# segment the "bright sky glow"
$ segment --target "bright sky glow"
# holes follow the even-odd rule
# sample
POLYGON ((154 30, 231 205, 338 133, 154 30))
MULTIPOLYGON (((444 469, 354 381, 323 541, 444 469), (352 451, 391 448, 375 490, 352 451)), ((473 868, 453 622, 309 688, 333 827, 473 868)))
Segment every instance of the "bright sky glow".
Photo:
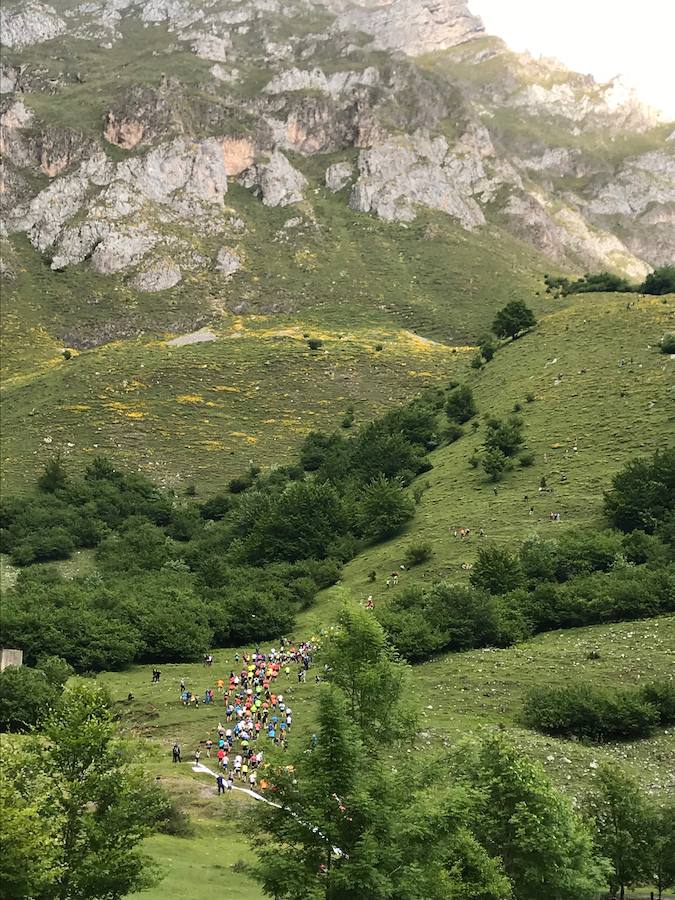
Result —
POLYGON ((468 0, 472 12, 481 16, 488 32, 503 38, 512 50, 557 58, 572 70, 592 75, 599 81, 607 81, 619 74, 626 84, 635 88, 643 101, 662 110, 668 119, 675 119, 675 0, 537 0, 468 0))

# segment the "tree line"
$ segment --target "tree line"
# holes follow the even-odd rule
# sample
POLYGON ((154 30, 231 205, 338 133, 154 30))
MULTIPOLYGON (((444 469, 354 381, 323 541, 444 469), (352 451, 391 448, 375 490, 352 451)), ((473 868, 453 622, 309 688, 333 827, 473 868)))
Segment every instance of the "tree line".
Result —
POLYGON ((515 553, 500 546, 481 546, 468 585, 443 581, 430 585, 413 584, 399 591, 375 613, 395 646, 411 662, 421 661, 443 651, 461 651, 491 645, 505 647, 544 631, 658 616, 675 611, 675 448, 657 452, 652 458, 630 461, 614 478, 603 504, 610 528, 599 530, 589 528, 565 534, 556 540, 533 537, 523 542, 515 553))

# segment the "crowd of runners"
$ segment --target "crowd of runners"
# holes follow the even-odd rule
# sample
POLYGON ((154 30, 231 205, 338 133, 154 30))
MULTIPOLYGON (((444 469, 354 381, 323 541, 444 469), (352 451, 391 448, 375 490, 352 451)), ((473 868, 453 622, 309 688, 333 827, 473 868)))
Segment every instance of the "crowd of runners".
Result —
MULTIPOLYGON (((232 789, 235 782, 251 789, 267 787, 264 781, 258 778, 266 746, 276 746, 286 751, 293 724, 293 711, 285 694, 297 676, 297 683, 304 683, 319 645, 316 640, 291 645, 282 639, 279 649, 271 648, 266 654, 258 648, 249 653, 235 654, 235 666, 226 678, 217 678, 202 693, 193 691, 182 678, 179 687, 180 701, 184 706, 198 708, 201 704, 219 707, 218 723, 190 756, 196 765, 212 759, 217 768, 217 788, 219 794, 232 789)), ((173 763, 181 763, 183 758, 180 744, 175 741, 172 750, 173 763)), ((203 664, 211 669, 212 657, 203 664)))

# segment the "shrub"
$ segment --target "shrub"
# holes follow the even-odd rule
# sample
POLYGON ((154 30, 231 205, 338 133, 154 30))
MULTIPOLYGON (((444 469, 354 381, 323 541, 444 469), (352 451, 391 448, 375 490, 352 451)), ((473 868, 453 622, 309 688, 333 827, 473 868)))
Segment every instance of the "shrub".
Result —
POLYGON ((528 392, 525 397, 526 402, 529 404, 529 403, 533 403, 535 400, 535 394, 531 392, 528 392))
POLYGON ((482 467, 492 482, 497 482, 502 476, 508 465, 507 459, 503 452, 497 448, 489 448, 484 454, 482 460, 482 467))
POLYGON ((404 563, 409 568, 422 564, 430 560, 433 554, 432 545, 428 542, 424 542, 409 545, 406 549, 404 557, 404 563))
POLYGON ((464 435, 464 431, 461 426, 455 423, 450 423, 444 431, 443 434, 444 439, 449 445, 459 440, 464 435))
POLYGON ((452 422, 458 424, 462 424, 473 418, 477 412, 477 407, 471 389, 468 385, 460 385, 450 391, 445 408, 448 419, 452 422))
POLYGON ((367 537, 377 540, 381 540, 392 536, 401 530, 404 525, 414 514, 414 505, 412 500, 404 493, 399 484, 388 480, 381 474, 364 488, 358 511, 361 532, 367 537))
POLYGON ((644 293, 654 295, 662 295, 670 293, 675 293, 675 265, 661 267, 656 269, 652 273, 648 274, 640 289, 644 293))
POLYGON ((72 354, 71 350, 67 349, 64 349, 63 353, 63 357, 66 361, 71 359, 72 358, 72 354))
POLYGON ((355 416, 355 412, 354 407, 350 405, 346 410, 343 417, 341 421, 341 428, 348 429, 352 427, 354 422, 355 416))
POLYGON ((491 361, 494 357, 497 347, 497 345, 491 337, 486 337, 481 342, 479 348, 482 356, 486 362, 491 361))
POLYGON ((659 711, 643 697, 642 692, 635 689, 616 689, 606 690, 586 684, 572 684, 560 687, 539 686, 530 690, 525 700, 522 711, 523 722, 529 727, 556 736, 571 736, 596 742, 644 737, 650 734, 659 721, 659 711))
POLYGON ((524 585, 524 576, 519 558, 501 547, 493 546, 480 546, 474 569, 470 577, 470 582, 474 587, 495 595, 504 594, 524 585))
POLYGON ((660 347, 661 351, 665 354, 675 354, 675 333, 666 333, 662 338, 660 342, 660 347))
POLYGON ((242 493, 247 490, 252 486, 252 479, 248 476, 239 476, 230 480, 228 484, 229 493, 236 494, 242 493))
POLYGON ((185 488, 184 493, 186 497, 194 498, 197 494, 197 489, 195 483, 189 483, 185 488))
POLYGON ((523 407, 521 403, 519 402, 515 402, 513 408, 513 412, 516 413, 521 412, 523 407))
POLYGON ((471 359, 470 364, 471 368, 475 370, 480 370, 484 364, 482 356, 479 352, 474 355, 471 359))
POLYGON ((480 464, 481 460, 479 456, 475 453, 470 456, 468 462, 472 469, 477 469, 480 464))
POLYGON ((384 348, 382 343, 377 343, 374 348, 376 352, 381 352, 384 348))
POLYGON ((639 459, 631 461, 613 478, 610 491, 605 494, 604 506, 606 514, 617 528, 627 532, 641 530, 650 533, 654 532, 661 522, 665 522, 675 507, 675 446, 662 451, 657 451, 652 459, 639 459))
POLYGON ((323 340, 316 338, 310 338, 307 342, 309 349, 313 351, 319 350, 323 345, 323 340))
POLYGON ((485 442, 486 450, 500 450, 506 457, 514 456, 524 442, 523 432, 524 428, 523 420, 515 415, 511 415, 505 420, 490 417, 487 422, 487 428, 485 442))
POLYGON ((535 456, 534 452, 529 450, 525 450, 520 454, 518 458, 518 462, 521 468, 525 468, 533 466, 535 462, 535 456))

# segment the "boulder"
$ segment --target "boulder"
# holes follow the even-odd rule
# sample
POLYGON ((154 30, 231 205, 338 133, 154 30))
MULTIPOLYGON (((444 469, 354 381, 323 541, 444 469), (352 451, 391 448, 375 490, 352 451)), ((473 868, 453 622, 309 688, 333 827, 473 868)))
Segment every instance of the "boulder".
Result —
POLYGON ((303 192, 307 185, 307 179, 291 165, 287 158, 277 149, 266 164, 259 164, 248 169, 242 176, 242 182, 246 187, 256 189, 265 205, 271 207, 286 206, 303 200, 303 192))
POLYGON ((217 254, 215 266, 217 271, 229 278, 241 268, 241 259, 232 251, 226 247, 222 247, 217 254))
POLYGON ((132 280, 131 285, 137 290, 145 292, 156 292, 166 290, 171 288, 180 282, 182 277, 180 268, 170 260, 163 259, 157 261, 141 272, 132 280))
POLYGON ((333 192, 341 191, 350 180, 353 174, 353 168, 351 164, 347 162, 339 162, 328 167, 325 174, 325 181, 327 188, 333 192))

